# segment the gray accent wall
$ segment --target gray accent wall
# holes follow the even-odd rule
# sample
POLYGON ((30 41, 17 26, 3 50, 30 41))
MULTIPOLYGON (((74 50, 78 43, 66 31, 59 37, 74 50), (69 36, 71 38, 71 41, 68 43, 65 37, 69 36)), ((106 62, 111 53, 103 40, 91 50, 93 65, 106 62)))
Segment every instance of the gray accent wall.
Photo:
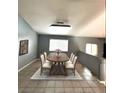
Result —
MULTIPOLYGON (((28 48, 28 54, 23 54, 25 55, 18 56, 18 69, 22 68, 24 66, 30 62, 37 57, 37 37, 38 39, 37 34, 34 30, 33 32, 33 30, 26 22, 21 16, 18 16, 18 50, 19 48, 20 39, 21 40, 26 40, 24 39, 29 40, 28 45, 29 43, 28 48)), ((17 51, 19 52, 19 50, 17 51)))
POLYGON ((45 35, 39 34, 38 37, 38 58, 41 52, 42 53, 45 51, 49 53, 49 40, 52 39, 65 39, 69 40, 68 50, 69 48, 68 53, 69 56, 71 52, 77 53, 79 51, 85 52, 85 49, 86 43, 93 43, 98 45, 98 57, 102 57, 103 55, 103 45, 105 41, 105 39, 104 38, 100 38, 86 37, 77 37, 67 36, 63 36, 49 35, 45 35))

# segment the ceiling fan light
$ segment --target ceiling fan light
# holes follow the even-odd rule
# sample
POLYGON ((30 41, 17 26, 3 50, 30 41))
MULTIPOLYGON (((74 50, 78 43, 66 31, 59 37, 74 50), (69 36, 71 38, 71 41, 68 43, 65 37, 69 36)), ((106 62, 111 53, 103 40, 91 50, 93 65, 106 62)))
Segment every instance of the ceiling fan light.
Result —
POLYGON ((49 32, 52 33, 56 34, 61 33, 68 33, 71 29, 72 27, 70 25, 58 24, 53 24, 49 26, 49 32))
POLYGON ((62 25, 58 24, 53 24, 49 26, 51 26, 62 27, 72 27, 70 25, 60 24, 62 25))

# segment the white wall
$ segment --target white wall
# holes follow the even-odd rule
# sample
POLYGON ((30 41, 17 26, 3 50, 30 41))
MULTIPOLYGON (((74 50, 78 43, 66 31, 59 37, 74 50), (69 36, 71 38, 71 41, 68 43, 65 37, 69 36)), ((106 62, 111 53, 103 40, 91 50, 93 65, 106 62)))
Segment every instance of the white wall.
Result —
POLYGON ((29 51, 28 49, 28 54, 23 55, 19 56, 18 57, 18 69, 22 68, 24 66, 34 59, 35 58, 37 57, 37 33, 33 31, 33 30, 26 22, 21 16, 18 16, 18 48, 19 50, 19 46, 20 40, 25 40, 25 39, 29 40, 29 44, 28 42, 29 46, 28 44, 29 51))

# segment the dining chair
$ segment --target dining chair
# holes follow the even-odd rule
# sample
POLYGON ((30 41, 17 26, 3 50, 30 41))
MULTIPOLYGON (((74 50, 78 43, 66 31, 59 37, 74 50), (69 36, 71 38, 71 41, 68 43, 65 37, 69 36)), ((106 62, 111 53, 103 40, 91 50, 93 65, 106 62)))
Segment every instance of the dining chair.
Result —
POLYGON ((69 59, 70 60, 72 61, 74 54, 72 52, 69 59))
POLYGON ((73 72, 75 76, 75 69, 77 60, 77 56, 75 56, 73 62, 74 63, 69 63, 65 64, 66 69, 71 69, 73 72))
POLYGON ((43 69, 51 69, 51 65, 50 62, 45 62, 45 59, 43 54, 40 55, 41 65, 41 69, 40 76, 42 73, 43 69))
POLYGON ((71 63, 72 65, 73 61, 73 60, 75 56, 72 52, 69 59, 66 63, 66 64, 71 63))
POLYGON ((49 62, 47 59, 47 54, 48 53, 44 52, 44 58, 45 62, 49 62))

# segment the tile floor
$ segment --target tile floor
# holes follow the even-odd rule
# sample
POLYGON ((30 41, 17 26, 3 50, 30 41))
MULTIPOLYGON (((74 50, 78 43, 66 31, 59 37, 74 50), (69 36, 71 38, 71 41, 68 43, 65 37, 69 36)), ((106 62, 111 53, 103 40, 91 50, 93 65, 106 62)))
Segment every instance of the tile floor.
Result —
POLYGON ((74 80, 58 81, 42 80, 31 80, 30 77, 39 69, 40 65, 40 61, 37 61, 31 64, 27 67, 18 73, 18 93, 105 93, 106 91, 106 87, 102 84, 98 82, 94 76, 90 73, 88 69, 84 67, 79 63, 77 63, 76 68, 79 73, 83 79, 84 80, 78 80, 72 81, 74 80))

